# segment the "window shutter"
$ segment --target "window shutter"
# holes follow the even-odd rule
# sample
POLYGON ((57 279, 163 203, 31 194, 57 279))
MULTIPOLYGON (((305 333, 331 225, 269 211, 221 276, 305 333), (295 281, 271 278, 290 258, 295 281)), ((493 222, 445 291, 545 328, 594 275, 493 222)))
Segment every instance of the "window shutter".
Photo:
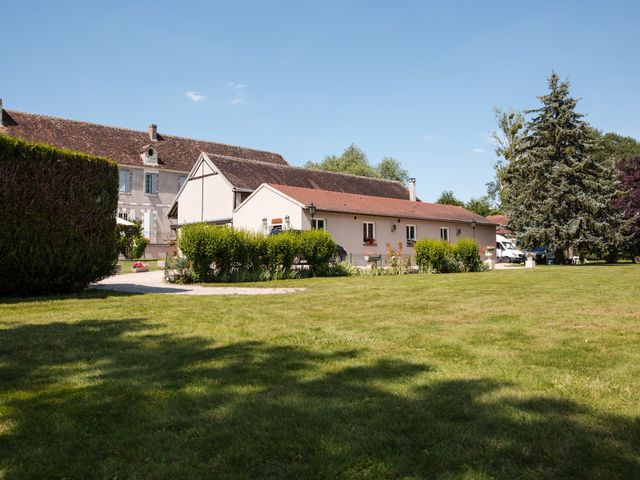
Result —
POLYGON ((131 171, 127 171, 127 176, 126 174, 127 180, 127 192, 129 192, 129 194, 132 190, 132 173, 131 171))

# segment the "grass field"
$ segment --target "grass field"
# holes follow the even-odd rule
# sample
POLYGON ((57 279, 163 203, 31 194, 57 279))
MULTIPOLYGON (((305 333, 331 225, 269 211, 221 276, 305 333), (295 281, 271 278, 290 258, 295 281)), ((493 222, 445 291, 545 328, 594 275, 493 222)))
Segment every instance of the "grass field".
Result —
POLYGON ((93 292, 62 299, 0 302, 0 478, 154 478, 257 478, 592 479, 640 479, 640 266, 551 267, 475 274, 340 278, 276 282, 269 284, 307 286, 308 292, 283 296, 235 297, 136 296, 93 292))

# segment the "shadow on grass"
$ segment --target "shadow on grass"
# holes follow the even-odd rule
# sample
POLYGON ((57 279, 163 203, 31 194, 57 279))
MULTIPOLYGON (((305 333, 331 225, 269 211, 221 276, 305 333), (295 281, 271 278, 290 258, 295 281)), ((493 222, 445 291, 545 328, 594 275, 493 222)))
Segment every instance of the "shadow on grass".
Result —
POLYGON ((396 360, 366 360, 364 352, 351 350, 326 353, 256 342, 216 346, 212 339, 171 335, 143 319, 24 325, 0 331, 0 476, 7 478, 395 478, 639 478, 640 427, 637 419, 598 414, 570 401, 541 397, 521 399, 499 394, 507 385, 488 379, 462 380, 429 380, 430 367, 396 360))
POLYGON ((18 304, 38 302, 75 299, 79 300, 104 299, 111 297, 122 297, 143 295, 142 293, 134 292, 127 292, 98 288, 92 288, 90 287, 78 292, 72 293, 34 296, 0 296, 0 305, 7 304, 18 304))

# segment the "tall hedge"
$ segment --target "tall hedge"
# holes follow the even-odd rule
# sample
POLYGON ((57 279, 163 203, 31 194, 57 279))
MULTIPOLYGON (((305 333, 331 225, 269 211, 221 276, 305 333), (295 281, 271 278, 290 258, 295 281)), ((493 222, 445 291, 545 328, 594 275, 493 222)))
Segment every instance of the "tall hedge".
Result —
POLYGON ((299 244, 301 252, 308 262, 311 274, 315 276, 320 275, 323 271, 327 269, 332 259, 336 253, 336 244, 329 233, 324 230, 305 230, 300 233, 299 244))
POLYGON ((78 290, 110 273, 117 259, 116 217, 118 193, 118 171, 116 163, 110 160, 23 141, 0 135, 0 209, 3 221, 0 230, 0 295, 26 295, 70 292, 78 290))
POLYGON ((291 273, 297 256, 302 256, 307 259, 309 267, 307 274, 319 275, 327 270, 336 250, 336 245, 329 233, 323 231, 309 230, 300 232, 288 231, 275 235, 268 236, 230 227, 225 227, 199 223, 182 226, 178 247, 192 265, 193 280, 202 282, 211 280, 224 281, 244 281, 251 278, 287 278, 291 273))
POLYGON ((454 256, 462 263, 464 271, 471 272, 477 272, 482 270, 482 262, 478 245, 473 239, 460 239, 455 245, 453 250, 454 256))

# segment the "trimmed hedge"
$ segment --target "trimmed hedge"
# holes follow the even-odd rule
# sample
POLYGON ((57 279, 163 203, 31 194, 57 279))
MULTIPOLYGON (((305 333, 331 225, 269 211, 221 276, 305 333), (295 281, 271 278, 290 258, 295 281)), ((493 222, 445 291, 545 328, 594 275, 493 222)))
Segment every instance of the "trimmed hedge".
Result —
POLYGON ((453 257, 453 245, 446 241, 440 240, 424 239, 415 242, 414 246, 416 258, 416 262, 421 271, 447 273, 450 269, 451 258, 453 257))
POLYGON ((118 195, 118 165, 110 160, 32 143, 0 135, 0 205, 3 221, 0 230, 0 249, 2 253, 0 264, 0 295, 27 295, 72 292, 80 289, 112 272, 117 259, 116 214, 118 195))
POLYGON ((414 246, 416 255, 416 262, 421 271, 436 273, 477 272, 482 270, 482 263, 479 248, 476 242, 470 239, 461 239, 454 245, 442 240, 435 240, 425 239, 416 242, 414 246))
POLYGON ((336 253, 337 246, 329 233, 324 230, 308 230, 300 233, 299 244, 300 250, 308 262, 311 273, 313 276, 324 275, 328 266, 336 253))
POLYGON ((327 271, 336 250, 336 245, 328 232, 313 230, 298 232, 290 231, 271 236, 267 236, 237 229, 200 223, 183 226, 178 244, 180 249, 192 266, 192 277, 197 282, 214 281, 243 281, 258 279, 286 278, 290 276, 296 258, 306 258, 310 268, 303 273, 313 275, 321 275, 327 271))
POLYGON ((461 239, 454 245, 454 255, 462 264, 464 271, 469 272, 477 272, 482 270, 482 262, 478 245, 474 240, 468 239, 461 239))

